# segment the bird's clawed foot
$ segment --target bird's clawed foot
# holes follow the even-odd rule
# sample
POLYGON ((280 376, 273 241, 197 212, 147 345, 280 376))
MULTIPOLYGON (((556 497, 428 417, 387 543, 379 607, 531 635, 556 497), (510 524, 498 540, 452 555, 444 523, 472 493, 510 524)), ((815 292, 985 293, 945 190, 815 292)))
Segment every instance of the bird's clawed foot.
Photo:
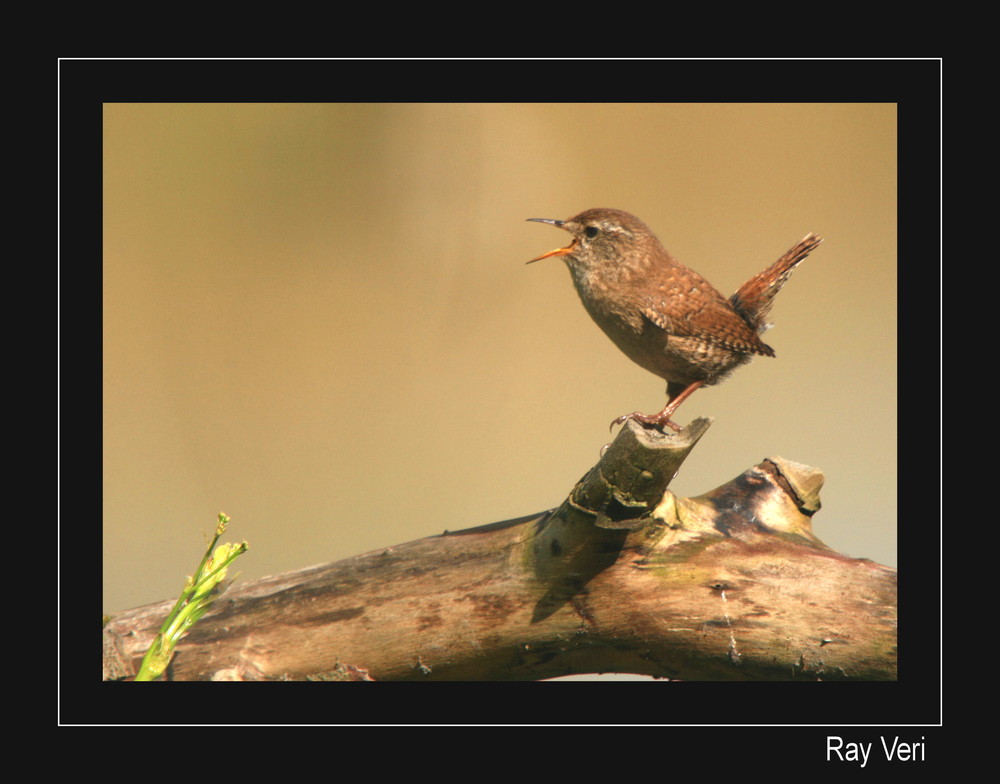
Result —
POLYGON ((662 413, 657 415, 647 415, 640 412, 635 412, 620 416, 611 422, 610 428, 613 428, 617 425, 621 425, 630 420, 636 421, 646 427, 657 428, 662 430, 664 426, 668 427, 676 432, 680 432, 683 429, 675 423, 669 418, 669 414, 664 417, 662 413))
POLYGON ((684 388, 681 392, 670 399, 664 409, 655 415, 648 415, 637 412, 620 416, 613 421, 610 427, 623 424, 629 420, 634 420, 647 427, 654 427, 662 430, 665 425, 678 433, 683 429, 671 420, 671 417, 683 401, 704 384, 702 381, 695 381, 684 388))

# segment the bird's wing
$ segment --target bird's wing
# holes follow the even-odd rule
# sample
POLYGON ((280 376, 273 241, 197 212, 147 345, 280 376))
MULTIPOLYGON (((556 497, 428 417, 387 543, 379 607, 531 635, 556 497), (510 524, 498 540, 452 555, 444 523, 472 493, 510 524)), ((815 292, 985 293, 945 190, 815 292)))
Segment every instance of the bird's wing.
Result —
POLYGON ((757 333, 730 305, 720 294, 709 286, 707 290, 701 287, 695 292, 688 286, 672 283, 659 287, 647 296, 642 311, 644 318, 669 334, 684 337, 695 337, 740 352, 773 356, 773 350, 761 341, 757 333))

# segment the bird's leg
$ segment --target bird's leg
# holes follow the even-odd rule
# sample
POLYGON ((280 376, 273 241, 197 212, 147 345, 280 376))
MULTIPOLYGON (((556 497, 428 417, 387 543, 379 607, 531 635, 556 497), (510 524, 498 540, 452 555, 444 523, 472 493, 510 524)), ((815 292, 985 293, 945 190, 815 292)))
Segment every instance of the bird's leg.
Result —
POLYGON ((655 415, 646 415, 639 412, 623 415, 614 420, 611 426, 620 425, 629 420, 634 420, 649 426, 661 427, 665 425, 677 432, 682 431, 681 427, 672 422, 670 418, 683 401, 702 385, 703 381, 695 381, 686 387, 677 395, 671 398, 662 411, 655 415))

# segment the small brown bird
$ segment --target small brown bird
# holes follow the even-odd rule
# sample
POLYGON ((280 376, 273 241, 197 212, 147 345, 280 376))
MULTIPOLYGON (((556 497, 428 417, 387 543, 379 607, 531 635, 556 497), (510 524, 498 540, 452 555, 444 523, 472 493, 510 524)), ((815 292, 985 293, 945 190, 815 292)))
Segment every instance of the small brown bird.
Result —
POLYGON ((755 355, 774 356, 774 351, 758 337, 770 326, 764 320, 776 295, 795 267, 823 240, 810 233, 769 268, 749 280, 728 300, 699 274, 681 264, 665 250, 657 237, 639 218, 621 210, 599 208, 587 210, 567 220, 528 218, 565 229, 574 237, 567 247, 555 249, 527 263, 558 255, 566 262, 584 307, 598 325, 627 356, 642 367, 667 381, 668 405, 657 415, 636 412, 618 417, 611 426, 633 419, 646 425, 682 429, 670 420, 679 405, 699 387, 715 385, 755 355))

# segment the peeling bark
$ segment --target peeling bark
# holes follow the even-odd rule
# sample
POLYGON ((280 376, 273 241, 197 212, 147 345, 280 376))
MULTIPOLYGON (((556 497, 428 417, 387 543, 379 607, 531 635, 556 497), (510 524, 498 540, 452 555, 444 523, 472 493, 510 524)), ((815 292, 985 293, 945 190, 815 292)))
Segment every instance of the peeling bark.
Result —
MULTIPOLYGON (((557 510, 431 537, 319 566, 230 587, 179 646, 166 678, 174 680, 534 680, 575 673, 625 672, 688 680, 894 680, 896 676, 896 571, 890 568, 836 553, 814 536, 810 520, 820 505, 821 472, 775 456, 716 489, 696 498, 677 498, 666 487, 710 423, 700 418, 680 433, 667 435, 630 422, 557 510)), ((105 679, 135 672, 171 601, 120 613, 104 627, 105 679)))

